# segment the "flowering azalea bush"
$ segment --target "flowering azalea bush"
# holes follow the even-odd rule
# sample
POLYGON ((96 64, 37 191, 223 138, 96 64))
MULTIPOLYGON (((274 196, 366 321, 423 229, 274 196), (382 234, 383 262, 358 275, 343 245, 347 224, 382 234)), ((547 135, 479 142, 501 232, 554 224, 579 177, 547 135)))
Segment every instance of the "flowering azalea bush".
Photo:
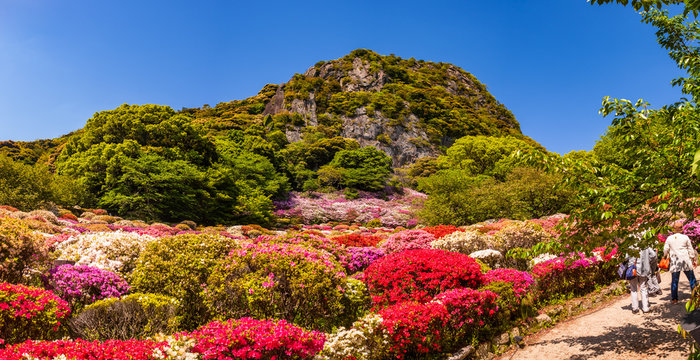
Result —
POLYGON ((0 334, 5 343, 14 344, 28 339, 47 340, 55 338, 59 333, 60 329, 70 314, 70 309, 67 303, 50 291, 28 286, 5 283, 0 283, 0 334))
POLYGON ((378 360, 388 357, 389 337, 383 325, 383 318, 378 314, 374 313, 370 313, 353 323, 352 327, 348 329, 341 327, 327 337, 322 352, 317 355, 315 359, 320 360, 353 359, 360 360, 378 360))
POLYGON ((207 308, 203 305, 202 291, 203 287, 216 265, 233 249, 238 247, 236 240, 216 235, 204 234, 188 234, 159 238, 149 243, 136 262, 136 266, 130 278, 130 282, 135 291, 147 293, 157 293, 174 297, 180 302, 183 315, 182 326, 186 329, 192 329, 207 322, 207 308))
POLYGON ((93 267, 80 265, 76 266, 70 265, 62 265, 57 268, 51 269, 46 277, 46 282, 49 288, 54 291, 57 295, 70 304, 74 311, 96 301, 112 297, 120 297, 128 292, 130 287, 119 275, 113 272, 93 267))
POLYGON ((325 237, 307 233, 297 233, 293 232, 288 234, 273 236, 260 236, 252 240, 252 243, 271 243, 288 244, 304 246, 316 249, 324 250, 332 255, 337 259, 341 259, 345 254, 345 249, 336 242, 325 237))
POLYGON ((436 302, 423 303, 408 301, 395 304, 383 309, 379 313, 383 320, 382 324, 387 334, 389 341, 388 351, 389 358, 402 359, 414 359, 431 352, 439 352, 444 342, 443 331, 449 320, 449 312, 445 306, 436 302))
POLYGON ((514 221, 496 232, 493 237, 493 248, 504 253, 515 248, 530 248, 538 243, 548 241, 552 239, 551 235, 543 229, 541 225, 527 221, 514 221))
POLYGON ((46 359, 97 360, 129 359, 134 360, 154 360, 159 358, 155 355, 168 344, 147 340, 110 340, 103 342, 79 340, 37 341, 29 340, 23 343, 8 347, 0 350, 0 360, 42 360, 46 359))
POLYGON ((520 271, 513 269, 506 268, 502 269, 495 269, 484 274, 484 283, 487 285, 495 281, 503 281, 511 284, 514 290, 515 296, 522 297, 532 290, 533 286, 535 285, 535 281, 533 277, 530 273, 524 271, 520 271))
POLYGON ((28 269, 42 267, 48 258, 48 249, 44 244, 40 236, 33 234, 31 230, 20 220, 7 217, 0 217, 0 281, 16 283, 22 282, 28 269))
POLYGON ((465 342, 469 342, 478 336, 480 332, 485 332, 490 324, 492 326, 497 319, 496 315, 499 310, 497 300, 499 296, 495 293, 488 290, 478 290, 466 288, 448 290, 438 295, 432 300, 446 307, 449 317, 446 326, 442 332, 442 340, 446 347, 450 349, 460 346, 465 342))
POLYGON ((205 294, 206 303, 211 312, 219 319, 225 319, 252 316, 259 318, 275 317, 285 319, 301 326, 322 329, 329 329, 338 324, 343 313, 342 301, 346 277, 345 271, 332 255, 328 252, 297 244, 259 242, 245 245, 240 249, 235 249, 217 265, 207 283, 205 294))
POLYGON ((341 260, 342 266, 350 273, 362 271, 378 259, 384 256, 384 250, 372 247, 347 247, 345 255, 341 260))
POLYGON ((422 303, 430 301, 438 293, 451 289, 464 287, 477 288, 483 284, 483 276, 478 263, 467 255, 434 249, 419 249, 406 251, 389 255, 377 260, 368 267, 364 274, 364 278, 366 282, 374 304, 379 307, 385 306, 403 301, 414 301, 422 303))
POLYGON ((315 331, 307 331, 284 320, 258 320, 250 318, 242 318, 237 320, 219 321, 211 322, 188 335, 195 340, 195 345, 191 351, 200 354, 201 358, 214 360, 225 359, 310 359, 323 348, 325 334, 315 331))
POLYGON ((435 240, 435 236, 423 230, 404 230, 406 231, 401 231, 390 236, 385 242, 381 244, 381 248, 387 254, 395 253, 407 250, 418 249, 426 249, 430 248, 430 244, 435 240))
POLYGON ((434 249, 439 249, 466 254, 470 254, 474 252, 488 248, 489 236, 473 231, 457 231, 444 236, 441 238, 434 241, 429 245, 434 249))
POLYGON ((464 231, 464 229, 461 229, 453 225, 436 225, 438 226, 426 227, 421 229, 421 230, 431 233, 437 240, 447 235, 460 231, 464 231))
POLYGON ((545 301, 555 296, 565 296, 569 294, 577 295, 584 294, 594 289, 596 285, 602 285, 607 284, 615 280, 617 276, 613 268, 616 264, 612 260, 615 252, 609 252, 605 257, 593 256, 588 257, 580 253, 573 253, 563 257, 559 257, 536 264, 531 271, 538 284, 537 294, 540 300, 545 301))
POLYGON ((416 212, 420 209, 427 196, 413 190, 405 189, 403 194, 391 194, 387 200, 381 199, 370 193, 361 193, 359 199, 349 200, 341 193, 311 193, 304 195, 292 191, 288 200, 275 203, 276 208, 275 215, 281 218, 288 218, 299 221, 305 224, 322 223, 333 221, 352 223, 350 222, 366 223, 377 218, 381 225, 391 227, 415 225, 416 212))
POLYGON ((140 235, 136 233, 120 231, 106 232, 86 233, 73 236, 57 245, 57 249, 61 258, 76 261, 76 264, 81 265, 92 266, 124 274, 128 274, 132 271, 141 252, 145 249, 146 245, 153 241, 156 238, 146 235, 140 235))
POLYGON ((354 233, 350 234, 337 236, 330 239, 344 246, 349 247, 374 247, 378 245, 384 239, 378 236, 372 234, 364 233, 354 233))

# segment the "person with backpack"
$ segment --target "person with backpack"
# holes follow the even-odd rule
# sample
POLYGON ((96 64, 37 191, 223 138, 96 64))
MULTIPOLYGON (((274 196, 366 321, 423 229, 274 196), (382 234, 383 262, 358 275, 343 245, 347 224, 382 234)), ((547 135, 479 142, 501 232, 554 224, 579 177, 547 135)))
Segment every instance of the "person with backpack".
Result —
POLYGON ((672 228, 675 233, 671 235, 666 239, 664 247, 664 256, 670 256, 670 261, 669 270, 672 274, 671 289, 671 300, 674 304, 678 302, 678 284, 680 277, 680 272, 684 272, 690 283, 691 293, 696 284, 696 280, 693 269, 696 265, 697 254, 691 242, 690 238, 682 233, 683 221, 679 220, 673 223, 672 228))

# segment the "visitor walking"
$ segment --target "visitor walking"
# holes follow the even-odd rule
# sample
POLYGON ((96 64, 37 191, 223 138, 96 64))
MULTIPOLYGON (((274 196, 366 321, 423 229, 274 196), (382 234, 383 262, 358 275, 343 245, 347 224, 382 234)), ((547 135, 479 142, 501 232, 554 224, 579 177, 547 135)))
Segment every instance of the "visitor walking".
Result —
POLYGON ((681 233, 682 231, 683 221, 680 220, 673 223, 672 228, 675 233, 667 238, 664 247, 664 256, 670 256, 670 261, 669 270, 672 274, 671 289, 671 299, 672 303, 678 303, 678 284, 680 276, 680 272, 684 272, 690 284, 691 294, 696 284, 696 280, 693 269, 696 264, 697 253, 694 249, 689 237, 681 233))
POLYGON ((650 262, 651 274, 647 277, 647 281, 648 291, 649 295, 662 295, 663 292, 659 283, 660 281, 660 276, 658 264, 658 255, 655 249, 650 248, 653 252, 653 254, 650 253, 650 262))
MULTIPOLYGON (((652 256, 656 256, 656 252, 650 248, 647 249, 641 250, 638 257, 633 257, 628 254, 626 257, 626 264, 628 268, 634 266, 636 267, 636 277, 628 280, 631 293, 631 305, 633 314, 639 312, 639 300, 641 300, 642 305, 641 309, 644 314, 649 311, 648 291, 647 278, 652 275, 651 264, 650 260, 652 256)), ((633 247, 631 250, 634 251, 633 247)))

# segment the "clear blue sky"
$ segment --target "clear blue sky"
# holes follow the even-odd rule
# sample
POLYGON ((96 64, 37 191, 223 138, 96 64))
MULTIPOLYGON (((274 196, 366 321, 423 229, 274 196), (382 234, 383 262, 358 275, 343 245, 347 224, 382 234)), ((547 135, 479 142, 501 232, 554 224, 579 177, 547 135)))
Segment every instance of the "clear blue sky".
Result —
POLYGON ((616 5, 592 6, 584 0, 334 1, 106 1, 0 0, 0 140, 29 140, 56 137, 82 127, 94 112, 114 108, 123 103, 169 105, 177 109, 246 98, 255 94, 267 83, 282 83, 321 60, 337 59, 358 48, 369 48, 381 54, 453 63, 474 74, 494 95, 514 113, 524 133, 553 151, 590 150, 611 121, 597 114, 603 95, 634 100, 642 97, 656 107, 677 101, 682 94, 668 83, 681 73, 656 42, 653 27, 640 23, 640 16, 630 8, 616 5))

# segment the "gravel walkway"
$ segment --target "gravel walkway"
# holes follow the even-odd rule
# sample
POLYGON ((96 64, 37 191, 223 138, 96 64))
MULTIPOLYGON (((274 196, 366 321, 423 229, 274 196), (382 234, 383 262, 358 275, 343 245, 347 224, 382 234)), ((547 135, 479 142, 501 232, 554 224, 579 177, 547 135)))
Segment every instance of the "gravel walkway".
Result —
POLYGON ((627 360, 646 359, 655 359, 682 360, 687 358, 689 341, 683 339, 677 331, 680 320, 685 313, 685 303, 690 297, 688 282, 683 273, 679 285, 680 303, 670 304, 670 273, 663 273, 662 278, 663 295, 650 298, 651 311, 645 314, 641 313, 632 314, 629 294, 618 299, 592 312, 558 324, 553 327, 525 339, 526 346, 522 349, 512 350, 500 356, 498 360, 513 360, 604 359, 608 360, 623 359, 627 360))

